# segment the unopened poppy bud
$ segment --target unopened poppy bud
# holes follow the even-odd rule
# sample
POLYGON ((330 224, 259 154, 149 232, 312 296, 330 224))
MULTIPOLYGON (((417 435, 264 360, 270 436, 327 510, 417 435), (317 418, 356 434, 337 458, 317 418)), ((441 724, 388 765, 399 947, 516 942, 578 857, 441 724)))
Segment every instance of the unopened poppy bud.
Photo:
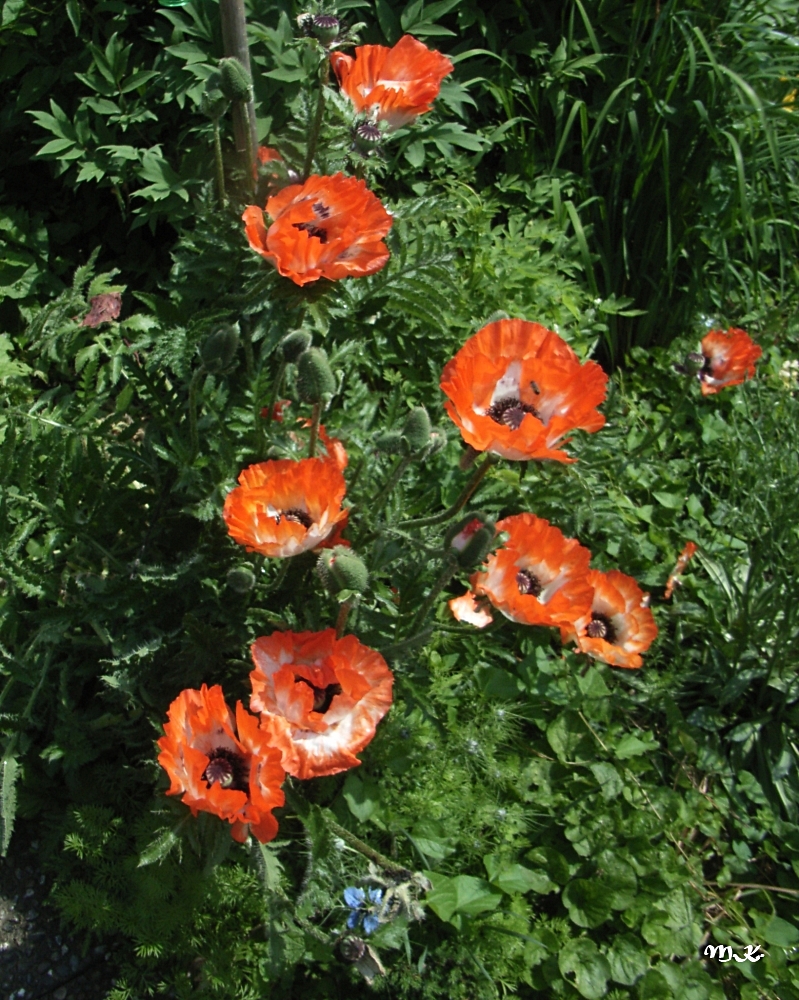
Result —
POLYGON ((249 567, 243 566, 239 567, 235 567, 229 570, 226 577, 228 586, 237 593, 243 594, 247 593, 253 589, 256 581, 255 575, 249 567))
POLYGON ((296 363, 302 353, 310 347, 312 342, 312 337, 310 333, 304 330, 297 330, 290 333, 283 337, 279 344, 279 350, 284 360, 288 363, 296 363))
POLYGON ((200 349, 200 357, 205 368, 210 372, 221 372, 230 366, 234 359, 239 343, 239 331, 237 325, 231 324, 225 324, 217 329, 206 338, 200 349))
POLYGON ((218 121, 226 112, 230 102, 221 89, 221 74, 215 70, 207 79, 200 103, 201 112, 213 121, 218 121))
POLYGON ((345 589, 356 594, 362 594, 368 586, 369 576, 368 570, 362 560, 346 546, 336 546, 322 557, 319 561, 324 563, 324 567, 328 574, 327 587, 335 593, 345 589))
POLYGON ((483 562, 485 558, 495 543, 496 534, 493 525, 485 525, 476 530, 463 549, 455 555, 459 566, 464 569, 469 569, 483 562))
POLYGON ((453 548, 459 552, 464 549, 475 532, 485 525, 491 524, 490 519, 483 511, 476 511, 464 515, 447 530, 444 537, 444 548, 453 548))
POLYGON ((311 347, 304 351, 299 357, 298 361, 297 388, 301 400, 306 403, 317 403, 321 401, 324 395, 333 395, 336 390, 336 380, 330 368, 326 354, 322 349, 311 347))
POLYGON ((445 433, 439 428, 433 428, 430 435, 429 446, 427 457, 429 457, 440 451, 447 444, 447 438, 445 433))
POLYGON ((403 450, 404 443, 401 431, 389 431, 377 437, 374 442, 377 450, 386 454, 396 454, 403 450))
POLYGON ((431 429, 431 423, 426 410, 422 406, 412 410, 408 415, 401 429, 401 433, 410 454, 415 454, 423 450, 429 444, 431 429))
POLYGON ((337 17, 327 14, 318 14, 313 17, 310 31, 311 35, 324 45, 330 44, 338 38, 340 27, 340 23, 337 17))
POLYGON ((231 101, 247 102, 252 98, 252 79, 243 64, 236 57, 227 57, 219 61, 220 87, 225 96, 231 101))

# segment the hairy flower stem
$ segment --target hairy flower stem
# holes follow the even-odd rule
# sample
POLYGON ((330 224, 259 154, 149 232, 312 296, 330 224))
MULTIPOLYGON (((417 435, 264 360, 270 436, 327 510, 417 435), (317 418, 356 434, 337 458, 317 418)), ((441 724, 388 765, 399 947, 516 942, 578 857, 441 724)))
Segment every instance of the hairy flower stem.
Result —
POLYGON ((310 433, 309 448, 309 457, 314 457, 316 453, 316 449, 321 415, 321 402, 313 403, 310 433))
POLYGON ((443 568, 423 603, 416 613, 409 627, 409 632, 413 634, 424 621, 443 587, 450 581, 457 569, 457 562, 453 555, 446 555, 443 568))
POLYGON ((410 649, 416 646, 425 644, 441 626, 436 625, 434 626, 428 626, 419 632, 391 645, 379 649, 380 654, 385 657, 392 657, 401 654, 410 649))
POLYGON ((189 464, 192 464, 197 455, 199 448, 199 440, 197 420, 197 394, 199 385, 201 380, 205 374, 205 369, 202 365, 194 374, 190 383, 189 392, 189 404, 190 447, 189 464))
POLYGON ((340 604, 339 610, 335 626, 337 639, 341 638, 344 632, 349 614, 354 602, 352 599, 348 599, 340 604))
POLYGON ((489 453, 484 460, 475 470, 471 478, 453 505, 443 512, 429 517, 409 520, 398 523, 401 528, 429 526, 445 522, 457 514, 465 505, 476 490, 485 475, 496 461, 496 457, 489 453))
POLYGON ((267 401, 267 414, 265 419, 267 424, 271 423, 273 406, 279 396, 287 365, 286 361, 281 361, 274 379, 267 401))
POLYGON ((388 476, 383 486, 370 503, 373 512, 377 513, 381 509, 382 505, 386 498, 394 488, 413 459, 409 454, 398 459, 388 476))
MULTIPOLYGON (((247 36, 244 0, 220 0, 220 16, 224 56, 237 58, 251 76, 251 68, 247 36)), ((245 186, 247 190, 251 190, 254 182, 255 158, 255 151, 257 144, 257 135, 254 103, 252 99, 246 102, 234 101, 232 108, 233 125, 235 145, 244 169, 245 186)))
POLYGON ((310 174, 320 135, 325 103, 325 88, 328 82, 330 65, 329 60, 325 58, 320 71, 319 91, 315 113, 309 127, 307 150, 303 168, 302 182, 306 181, 310 174))
POLYGON ((405 874, 410 874, 403 866, 399 865, 372 848, 334 820, 326 816, 327 825, 330 831, 356 850, 388 871, 405 874))
POLYGON ((213 126, 214 154, 217 185, 217 190, 220 208, 224 209, 227 203, 225 185, 224 170, 221 145, 219 123, 219 119, 213 119, 213 126))

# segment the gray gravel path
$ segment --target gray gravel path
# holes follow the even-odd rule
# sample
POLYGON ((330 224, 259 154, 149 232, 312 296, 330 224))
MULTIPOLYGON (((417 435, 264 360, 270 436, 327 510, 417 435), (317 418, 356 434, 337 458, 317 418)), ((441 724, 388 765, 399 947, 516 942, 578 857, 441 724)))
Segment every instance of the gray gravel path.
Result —
POLYGON ((13 837, 8 857, 0 860, 0 1000, 105 1000, 113 983, 113 956, 106 945, 85 949, 81 938, 65 932, 60 923, 58 912, 46 902, 51 885, 51 879, 42 873, 37 863, 37 840, 25 840, 25 831, 18 830, 13 837))

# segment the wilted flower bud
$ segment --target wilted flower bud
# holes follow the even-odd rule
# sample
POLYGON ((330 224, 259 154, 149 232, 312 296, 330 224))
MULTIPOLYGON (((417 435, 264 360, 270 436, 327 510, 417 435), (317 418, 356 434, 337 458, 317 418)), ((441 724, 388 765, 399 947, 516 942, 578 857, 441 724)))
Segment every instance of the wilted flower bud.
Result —
POLYGON ((255 575, 249 567, 243 566, 233 568, 228 571, 226 579, 229 587, 237 593, 244 594, 249 592, 254 588, 256 580, 255 575))
POLYGON ((302 353, 310 347, 312 342, 312 335, 308 332, 304 330, 297 330, 290 333, 283 337, 278 346, 280 354, 287 363, 296 363, 302 353))
POLYGON ((252 79, 243 64, 236 57, 226 57, 219 61, 220 87, 225 96, 231 101, 249 101, 252 96, 252 79))
POLYGON ((340 27, 340 23, 337 17, 327 14, 318 14, 313 17, 310 30, 310 34, 322 44, 327 45, 336 40, 339 34, 340 27))
POLYGON ((330 368, 326 354, 322 349, 311 347, 304 351, 299 357, 298 362, 297 386, 300 399, 306 403, 316 403, 321 401, 324 395, 331 395, 335 393, 336 387, 336 380, 330 368))
POLYGON ((221 372, 230 366, 234 359, 239 343, 239 333, 238 326, 233 324, 225 324, 209 335, 203 343, 200 349, 200 357, 205 368, 210 372, 221 372))
POLYGON ((362 594, 368 586, 369 576, 368 570, 362 560, 346 546, 336 546, 328 552, 323 553, 320 557, 320 574, 325 580, 326 585, 334 594, 342 590, 348 590, 356 594, 362 594))
POLYGON ((429 443, 431 431, 431 423, 426 410, 421 406, 410 411, 401 429, 401 433, 410 454, 415 454, 423 450, 429 443))
POLYGON ((209 77, 206 82, 200 105, 201 112, 215 122, 225 114, 230 102, 223 92, 221 86, 221 74, 215 70, 209 77))
POLYGON ((350 936, 343 939, 340 944, 340 950, 342 957, 346 961, 353 963, 357 962, 362 959, 366 951, 366 944, 361 938, 350 936))

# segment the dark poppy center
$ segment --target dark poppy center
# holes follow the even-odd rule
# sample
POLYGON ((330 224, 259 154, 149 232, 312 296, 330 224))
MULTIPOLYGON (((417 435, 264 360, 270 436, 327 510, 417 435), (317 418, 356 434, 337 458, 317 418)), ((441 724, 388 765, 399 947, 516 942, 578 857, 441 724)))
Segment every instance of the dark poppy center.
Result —
POLYGON ((522 569, 516 574, 516 583, 520 594, 525 595, 531 595, 538 598, 544 588, 536 576, 527 570, 522 569))
POLYGON ((316 686, 306 679, 295 675, 295 680, 304 683, 312 689, 313 695, 313 711, 322 714, 326 713, 330 707, 334 697, 342 693, 342 687, 337 683, 332 683, 322 688, 316 686))
POLYGON ((219 784, 222 788, 248 792, 247 773, 247 765, 242 756, 227 748, 219 747, 212 750, 209 754, 209 762, 202 776, 210 788, 215 783, 219 784))
POLYGON ((530 414, 540 419, 539 414, 535 407, 522 401, 515 397, 507 397, 493 403, 486 411, 486 415, 496 422, 515 430, 519 428, 525 415, 530 414))
POLYGON ((615 642, 616 636, 616 631, 611 620, 608 616, 596 612, 592 612, 592 619, 586 628, 586 634, 589 638, 596 639, 602 639, 611 644, 615 642))
POLYGON ((327 231, 323 228, 318 226, 313 222, 294 223, 293 226, 299 230, 308 232, 309 236, 318 238, 321 244, 326 244, 327 240, 327 231))
POLYGON ((288 521, 298 523, 307 529, 313 525, 313 520, 307 512, 299 508, 290 509, 278 512, 275 516, 276 523, 280 524, 281 518, 285 518, 288 521))

